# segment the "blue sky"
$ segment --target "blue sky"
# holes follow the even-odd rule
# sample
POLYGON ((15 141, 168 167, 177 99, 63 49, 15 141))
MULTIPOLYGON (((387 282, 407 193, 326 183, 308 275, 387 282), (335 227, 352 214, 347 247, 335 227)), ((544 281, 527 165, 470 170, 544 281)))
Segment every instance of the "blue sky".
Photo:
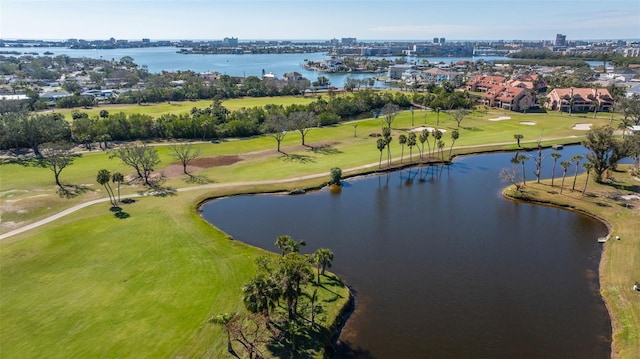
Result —
POLYGON ((568 39, 640 39, 640 1, 636 0, 419 0, 155 0, 0 0, 0 38, 53 39, 81 38, 86 39, 107 39, 111 37, 119 39, 221 39, 225 37, 238 37, 240 41, 251 39, 311 39, 322 40, 345 37, 355 37, 362 40, 428 40, 438 36, 450 39, 489 40, 494 39, 515 40, 555 39, 556 33, 566 34, 568 39))

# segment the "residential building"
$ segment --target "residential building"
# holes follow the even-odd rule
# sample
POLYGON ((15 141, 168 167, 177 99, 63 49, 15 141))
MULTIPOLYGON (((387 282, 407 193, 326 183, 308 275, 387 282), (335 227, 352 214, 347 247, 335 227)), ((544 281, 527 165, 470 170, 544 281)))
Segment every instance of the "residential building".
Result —
POLYGON ((547 95, 548 100, 546 104, 547 109, 568 112, 584 112, 596 110, 598 111, 610 111, 614 105, 614 101, 608 90, 603 88, 556 88, 547 95))
POLYGON ((445 81, 455 83, 459 83, 461 80, 463 75, 461 72, 449 71, 437 68, 432 68, 422 72, 422 76, 425 82, 430 83, 439 83, 445 81))
POLYGON ((402 78, 402 74, 406 71, 413 68, 412 65, 390 65, 388 69, 388 79, 391 80, 399 80, 402 78))

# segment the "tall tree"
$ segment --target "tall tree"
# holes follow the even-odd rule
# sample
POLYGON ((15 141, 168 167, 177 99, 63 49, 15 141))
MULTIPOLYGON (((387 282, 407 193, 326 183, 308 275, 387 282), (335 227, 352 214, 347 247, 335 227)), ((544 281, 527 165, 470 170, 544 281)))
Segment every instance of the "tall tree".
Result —
POLYGON ((453 147, 457 139, 459 139, 459 131, 456 129, 451 132, 451 137, 452 141, 450 149, 449 158, 451 158, 452 152, 453 147))
POLYGON ((389 102, 389 103, 385 104, 382 109, 383 119, 387 126, 390 130, 392 124, 400 110, 399 106, 389 102))
POLYGON ((572 164, 573 163, 575 164, 574 181, 573 179, 572 191, 575 190, 575 187, 580 163, 584 157, 581 155, 575 155, 571 157, 572 164))
POLYGON ((383 131, 383 138, 385 141, 386 146, 387 150, 387 160, 388 164, 386 165, 390 166, 391 162, 391 156, 390 145, 393 137, 391 135, 391 129, 389 128, 383 128, 382 133, 383 131))
POLYGON ((585 194, 589 178, 589 175, 594 166, 593 165, 591 162, 587 162, 583 164, 583 168, 584 168, 587 175, 585 180, 585 184, 582 192, 581 195, 583 195, 585 194))
POLYGON ((525 137, 521 134, 514 134, 514 140, 515 138, 517 142, 517 146, 520 147, 521 147, 520 141, 525 137))
POLYGON ((551 185, 553 188, 554 184, 555 172, 557 161, 561 156, 561 154, 557 152, 554 152, 550 154, 551 158, 553 158, 554 161, 552 171, 551 185))
POLYGON ((454 111, 453 110, 452 116, 456 122, 457 123, 457 127, 460 127, 461 123, 464 118, 468 113, 467 109, 459 108, 454 111))
POLYGON ((417 142, 416 141, 416 133, 414 132, 410 132, 408 137, 407 140, 407 146, 409 147, 410 153, 410 161, 412 161, 412 150, 415 145, 416 147, 417 142))
POLYGON ((525 167, 525 163, 529 158, 528 156, 524 155, 517 155, 516 158, 517 162, 521 164, 522 172, 522 187, 525 187, 526 185, 525 167))
POLYGON ((376 143, 377 147, 377 148, 380 152, 379 164, 379 168, 381 168, 381 165, 382 153, 386 146, 386 142, 385 139, 381 138, 379 138, 376 143))
POLYGON ((329 249, 325 248, 321 248, 314 252, 312 257, 313 261, 317 268, 317 283, 320 284, 320 274, 324 275, 326 268, 330 268, 332 264, 334 257, 334 253, 329 249))
POLYGON ((295 320, 297 315, 298 301, 302 293, 301 286, 309 281, 313 276, 309 260, 306 256, 300 255, 297 253, 289 253, 282 257, 276 276, 279 280, 279 286, 282 290, 282 297, 287 301, 288 320, 295 320))
POLYGON ((243 302, 248 310, 253 313, 263 313, 268 319, 269 317, 270 311, 274 309, 281 294, 281 292, 277 282, 271 277, 262 273, 260 273, 254 277, 242 288, 243 296, 243 302))
POLYGON ((401 146, 401 159, 400 163, 404 162, 403 161, 403 159, 404 147, 407 142, 407 136, 403 134, 400 134, 398 138, 399 143, 401 146))
POLYGON ((50 169, 54 174, 56 184, 62 192, 66 191, 59 178, 62 171, 67 167, 72 164, 74 160, 78 155, 73 153, 71 144, 62 142, 64 143, 52 143, 43 145, 41 161, 44 165, 50 169))
POLYGON ((569 167, 570 167, 572 162, 570 161, 562 161, 560 164, 563 169, 563 174, 562 178, 561 187, 560 193, 562 194, 564 187, 565 178, 569 167))
POLYGON ((424 143, 427 142, 428 148, 430 153, 430 145, 428 140, 429 136, 429 130, 427 129, 423 129, 419 137, 419 140, 421 144, 421 150, 420 157, 423 158, 424 154, 424 143))
POLYGON ((134 144, 128 144, 113 150, 110 155, 110 158, 118 158, 126 165, 131 167, 136 171, 138 178, 143 180, 145 185, 152 186, 150 182, 150 176, 154 169, 160 162, 159 156, 157 150, 154 148, 145 144, 140 145, 134 144))
POLYGON ((289 114, 289 121, 293 129, 297 130, 300 133, 303 147, 305 144, 305 138, 308 133, 313 127, 317 122, 316 118, 314 114, 310 112, 304 112, 300 111, 289 114))
POLYGON ((112 207, 117 207, 117 205, 115 201, 115 197, 111 188, 109 184, 110 178, 111 180, 111 175, 109 171, 105 169, 102 169, 97 172, 96 180, 99 184, 104 186, 109 198, 112 207))
POLYGON ((442 138, 443 134, 441 130, 437 129, 436 129, 432 132, 434 139, 434 146, 433 150, 435 153, 436 149, 436 145, 438 145, 439 146, 441 138, 442 138))
POLYGON ((176 160, 180 161, 183 167, 183 174, 190 175, 187 170, 189 163, 200 156, 201 152, 200 150, 193 147, 191 143, 178 143, 170 146, 170 147, 173 152, 173 156, 176 160))
POLYGON ((118 193, 117 197, 117 201, 120 202, 120 191, 121 183, 124 182, 124 176, 122 173, 118 172, 114 172, 111 176, 111 179, 113 183, 117 183, 117 193, 118 193))
POLYGON ((609 126, 605 126, 592 129, 587 132, 586 139, 581 143, 591 152, 586 155, 587 160, 593 164, 593 168, 596 181, 601 182, 603 174, 607 171, 614 169, 620 160, 627 156, 628 150, 624 141, 617 140, 614 136, 614 129, 609 126))
POLYGON ((276 140, 277 144, 277 151, 281 153, 281 143, 284 139, 288 131, 291 127, 289 120, 285 115, 281 114, 275 114, 277 115, 272 115, 266 118, 263 127, 263 131, 276 140))

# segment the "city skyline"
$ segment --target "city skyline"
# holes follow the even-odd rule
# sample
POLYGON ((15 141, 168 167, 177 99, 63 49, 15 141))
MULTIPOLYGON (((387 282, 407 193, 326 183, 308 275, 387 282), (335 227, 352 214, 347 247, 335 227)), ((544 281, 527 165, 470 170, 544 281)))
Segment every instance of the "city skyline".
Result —
POLYGON ((236 36, 240 41, 257 40, 327 40, 333 38, 354 37, 360 40, 429 40, 436 36, 450 40, 554 40, 557 33, 565 34, 568 40, 640 39, 640 2, 633 0, 616 0, 605 2, 592 0, 540 1, 535 4, 502 0, 475 1, 471 0, 391 0, 303 1, 281 0, 189 0, 180 2, 165 0, 3 0, 0 6, 0 39, 17 39, 63 40, 73 38, 92 40, 115 38, 133 40, 147 38, 153 40, 213 40, 236 36))

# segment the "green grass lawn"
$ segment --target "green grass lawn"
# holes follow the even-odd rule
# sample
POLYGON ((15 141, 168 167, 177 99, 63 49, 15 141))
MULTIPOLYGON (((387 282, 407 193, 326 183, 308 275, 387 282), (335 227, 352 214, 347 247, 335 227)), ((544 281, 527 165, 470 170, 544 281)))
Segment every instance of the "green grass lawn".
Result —
MULTIPOLYGON (((88 109, 57 109, 53 110, 57 113, 62 113, 69 121, 71 118, 71 113, 77 110, 88 113, 90 117, 98 116, 101 110, 106 110, 110 113, 118 113, 122 112, 128 115, 142 113, 155 117, 165 114, 178 114, 188 113, 193 107, 202 108, 208 107, 213 102, 210 100, 200 100, 196 101, 188 101, 170 102, 138 105, 132 104, 102 105, 88 109)), ((224 100, 221 104, 231 111, 243 108, 262 107, 268 104, 282 105, 284 106, 294 104, 309 104, 317 99, 313 96, 300 97, 288 96, 280 96, 276 97, 262 97, 256 98, 250 97, 224 100)))
MULTIPOLYGON (((202 182, 189 182, 187 176, 167 177, 161 186, 177 189, 208 183, 214 187, 163 197, 144 197, 123 208, 131 217, 119 220, 109 211, 107 203, 91 206, 51 223, 0 242, 0 348, 3 357, 78 357, 221 357, 226 351, 226 337, 219 326, 207 322, 213 315, 242 310, 240 288, 254 271, 254 258, 265 252, 231 240, 198 217, 195 205, 206 198, 239 193, 266 192, 319 186, 327 181, 332 167, 347 169, 370 164, 375 170, 380 156, 374 135, 381 132, 381 119, 365 119, 311 130, 307 136, 307 147, 300 146, 300 135, 296 132, 288 133, 282 144, 283 153, 276 153, 276 140, 267 136, 196 144, 203 156, 238 155, 244 159, 231 165, 207 168, 194 173, 202 182), (297 182, 264 185, 240 184, 245 182, 292 178, 314 174, 320 177, 297 182)), ((2 233, 89 200, 106 197, 105 192, 95 181, 96 173, 102 168, 130 175, 134 172, 100 150, 86 153, 60 175, 62 182, 85 188, 78 196, 68 199, 57 196, 52 171, 32 164, 5 160, 0 165, 0 200, 2 233)), ((454 129, 461 131, 452 153, 467 153, 496 149, 517 149, 513 134, 523 134, 522 147, 533 147, 540 137, 545 144, 579 142, 585 132, 570 129, 577 123, 608 124, 610 114, 599 114, 595 120, 591 114, 523 114, 491 110, 469 114, 458 127, 449 115, 440 112, 440 128, 444 130, 445 158, 451 145, 450 133, 454 129), (504 121, 488 121, 499 116, 512 117, 504 121), (519 122, 536 122, 530 126, 519 122)), ((437 116, 434 112, 415 111, 412 125, 411 112, 402 112, 393 123, 392 154, 397 164, 401 153, 397 136, 419 126, 435 127, 437 116)), ((634 347, 633 332, 626 331, 623 335, 613 334, 625 354, 634 347)), ((174 161, 168 146, 159 144, 160 172, 174 161)), ((340 299, 327 307, 335 314, 347 300, 348 290, 343 286, 330 289, 340 294, 340 299)), ((236 106, 253 106, 286 99, 239 99, 236 106)), ((623 318, 633 326, 640 326, 636 302, 632 314, 623 318)), ((123 195, 145 190, 135 183, 122 187, 123 195)), ((336 296, 326 291, 320 295, 327 300, 336 296)), ((613 301, 613 308, 621 304, 617 298, 607 296, 613 301)), ((409 160, 409 148, 404 149, 404 162, 409 160)), ((413 160, 418 158, 418 148, 413 149, 413 160)), ((610 268, 603 267, 604 281, 610 268)), ((617 258, 612 258, 611 267, 616 267, 617 258)), ((194 103, 182 109, 187 112, 194 103)))
MULTIPOLYGON (((221 326, 207 322, 215 315, 243 310, 241 298, 241 287, 255 271, 254 259, 265 252, 229 239, 198 216, 193 205, 203 197, 201 193, 184 193, 171 198, 146 197, 123 207, 131 217, 123 220, 117 219, 108 210, 108 204, 97 205, 25 234, 0 243, 0 276, 2 304, 0 308, 0 345, 3 357, 40 357, 44 354, 52 358, 109 357, 117 358, 202 357, 218 358, 225 355, 226 337, 221 326)), ((328 325, 348 298, 348 290, 343 285, 326 283, 319 290, 322 300, 335 300, 330 304, 324 303, 329 311, 324 320, 328 325)))

